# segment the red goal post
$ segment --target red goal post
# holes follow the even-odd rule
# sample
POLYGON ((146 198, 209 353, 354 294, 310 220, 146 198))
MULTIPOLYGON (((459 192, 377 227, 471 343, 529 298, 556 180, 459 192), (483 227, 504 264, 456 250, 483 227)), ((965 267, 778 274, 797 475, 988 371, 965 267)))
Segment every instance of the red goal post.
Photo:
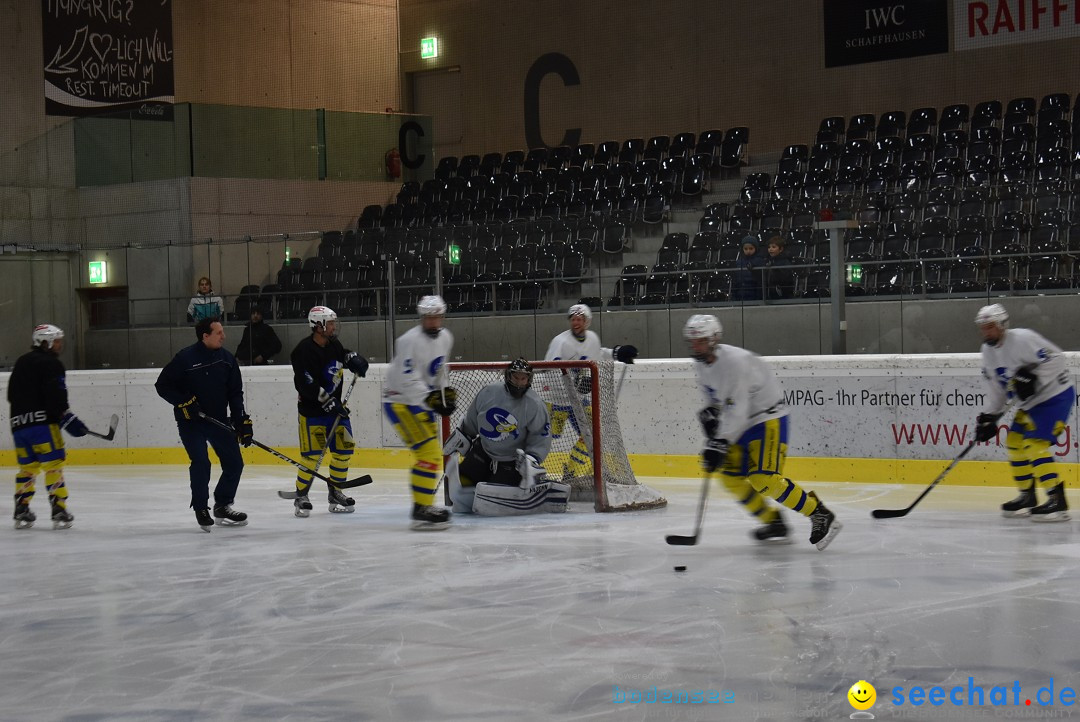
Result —
MULTIPOLYGON (((529 361, 534 369, 532 388, 548 407, 552 440, 551 452, 543 462, 549 478, 571 484, 571 501, 592 501, 596 512, 628 511, 664 507, 667 502, 660 493, 636 480, 627 455, 617 417, 613 360, 596 361, 529 361)), ((457 390, 457 409, 451 417, 442 419, 443 439, 457 427, 479 390, 493 383, 503 384, 505 371, 510 362, 458 362, 448 364, 449 384, 457 390)))

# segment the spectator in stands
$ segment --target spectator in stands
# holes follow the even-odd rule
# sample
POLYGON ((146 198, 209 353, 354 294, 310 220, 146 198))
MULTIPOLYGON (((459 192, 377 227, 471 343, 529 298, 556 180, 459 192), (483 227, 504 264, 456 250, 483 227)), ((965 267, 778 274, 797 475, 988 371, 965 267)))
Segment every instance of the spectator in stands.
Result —
POLYGON ((280 352, 282 345, 275 332, 268 324, 264 323, 261 310, 257 305, 250 308, 250 321, 244 328, 243 335, 235 355, 240 365, 264 365, 273 361, 273 357, 280 352))
POLYGON ((209 278, 204 276, 199 279, 197 294, 192 297, 187 308, 187 319, 189 323, 197 323, 204 319, 224 320, 224 304, 220 296, 215 295, 209 278))
POLYGON ((762 299, 762 282, 760 268, 766 263, 763 255, 759 253, 758 245, 759 241, 757 237, 752 235, 748 235, 743 238, 740 255, 736 262, 737 271, 734 275, 733 300, 742 301, 753 301, 762 299))
POLYGON ((767 251, 765 279, 765 298, 769 300, 788 299, 794 296, 795 274, 790 267, 793 263, 792 259, 787 255, 785 243, 780 235, 773 235, 767 243, 767 251))

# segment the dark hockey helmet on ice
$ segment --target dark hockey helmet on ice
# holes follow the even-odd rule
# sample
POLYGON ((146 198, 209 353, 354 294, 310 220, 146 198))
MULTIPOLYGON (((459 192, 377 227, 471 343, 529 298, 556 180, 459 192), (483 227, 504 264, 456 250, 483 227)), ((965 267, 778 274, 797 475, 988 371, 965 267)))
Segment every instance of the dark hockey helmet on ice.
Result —
POLYGON ((507 366, 504 376, 506 389, 511 396, 515 398, 522 398, 531 386, 532 378, 534 371, 530 363, 524 357, 520 357, 507 366), (513 382, 513 374, 522 373, 527 374, 528 379, 525 386, 520 386, 513 382))

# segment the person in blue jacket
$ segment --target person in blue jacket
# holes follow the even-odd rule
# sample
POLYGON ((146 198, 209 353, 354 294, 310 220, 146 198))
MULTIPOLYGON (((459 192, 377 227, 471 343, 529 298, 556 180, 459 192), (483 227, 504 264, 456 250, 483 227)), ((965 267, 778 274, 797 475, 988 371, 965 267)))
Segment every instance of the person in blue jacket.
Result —
POLYGON ((201 529, 209 532, 216 522, 224 526, 242 526, 247 524, 247 515, 232 508, 244 464, 239 445, 250 446, 253 438, 252 422, 245 411, 242 380, 238 364, 234 356, 224 348, 225 334, 221 323, 215 319, 202 319, 194 326, 198 342, 181 350, 162 370, 155 385, 158 395, 173 405, 180 438, 190 459, 191 506, 201 529), (222 471, 214 491, 213 519, 208 508, 211 465, 208 457, 207 444, 212 447, 220 460, 222 471), (232 433, 206 420, 203 415, 229 425, 231 416, 232 433))

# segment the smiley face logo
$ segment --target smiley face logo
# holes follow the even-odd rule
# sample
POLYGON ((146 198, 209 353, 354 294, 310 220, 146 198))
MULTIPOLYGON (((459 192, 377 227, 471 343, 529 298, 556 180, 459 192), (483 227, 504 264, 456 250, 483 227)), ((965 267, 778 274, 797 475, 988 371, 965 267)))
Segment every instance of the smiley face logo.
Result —
POLYGON ((862 711, 870 709, 876 701, 876 691, 874 687, 864 680, 860 680, 849 689, 848 694, 848 698, 849 702, 854 709, 862 711))

